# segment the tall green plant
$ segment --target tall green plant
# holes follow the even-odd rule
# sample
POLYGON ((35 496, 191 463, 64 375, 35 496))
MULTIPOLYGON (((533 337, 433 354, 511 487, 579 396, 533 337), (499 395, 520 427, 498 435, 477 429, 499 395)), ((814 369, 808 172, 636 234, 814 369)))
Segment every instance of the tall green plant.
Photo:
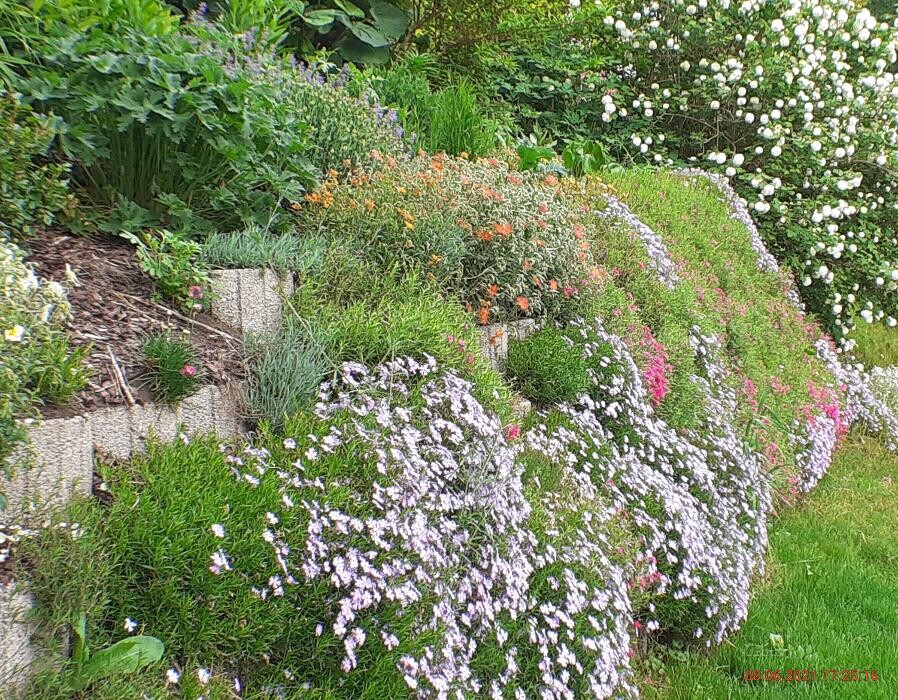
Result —
POLYGON ((423 139, 423 146, 431 152, 442 151, 455 155, 466 153, 472 156, 483 156, 496 147, 498 124, 485 115, 469 83, 463 81, 455 85, 443 89, 432 96, 428 105, 429 123, 423 139))
POLYGON ((201 24, 195 37, 182 32, 152 37, 135 31, 68 34, 52 42, 40 68, 21 86, 35 105, 62 116, 66 124, 58 139, 63 152, 76 163, 74 175, 93 205, 142 212, 146 222, 202 231, 220 227, 232 229, 253 222, 267 227, 281 219, 288 203, 299 199, 306 186, 314 182, 313 170, 304 155, 306 127, 279 98, 277 85, 256 78, 258 54, 242 57, 240 40, 212 25, 201 24))

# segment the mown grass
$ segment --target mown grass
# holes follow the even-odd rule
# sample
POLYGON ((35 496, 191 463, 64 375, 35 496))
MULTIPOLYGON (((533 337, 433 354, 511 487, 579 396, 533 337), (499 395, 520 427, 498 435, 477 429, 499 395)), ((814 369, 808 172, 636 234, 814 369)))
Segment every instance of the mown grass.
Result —
POLYGON ((782 515, 771 530, 767 580, 759 587, 742 631, 709 655, 692 651, 666 656, 665 677, 661 687, 644 686, 644 696, 650 700, 699 700, 704 698, 770 700, 809 698, 881 699, 898 697, 898 529, 895 525, 898 508, 898 459, 874 439, 857 436, 837 454, 832 470, 804 505, 782 515), (815 669, 818 682, 744 682, 743 674, 746 669, 815 669), (823 669, 876 670, 880 681, 822 681, 823 669))

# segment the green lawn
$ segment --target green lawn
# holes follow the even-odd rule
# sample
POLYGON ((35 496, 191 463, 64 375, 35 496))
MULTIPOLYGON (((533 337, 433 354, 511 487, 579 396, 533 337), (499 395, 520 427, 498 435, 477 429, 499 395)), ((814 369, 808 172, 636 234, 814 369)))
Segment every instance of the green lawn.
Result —
POLYGON ((772 525, 767 581, 760 583, 742 631, 709 655, 695 652, 668 659, 662 689, 645 687, 644 698, 662 700, 815 698, 898 699, 898 456, 892 455, 872 438, 854 437, 838 454, 830 473, 802 506, 788 512, 772 525), (788 683, 781 681, 747 683, 742 679, 745 669, 816 669, 818 682, 788 683), (823 669, 840 669, 876 670, 880 681, 822 681, 823 669))

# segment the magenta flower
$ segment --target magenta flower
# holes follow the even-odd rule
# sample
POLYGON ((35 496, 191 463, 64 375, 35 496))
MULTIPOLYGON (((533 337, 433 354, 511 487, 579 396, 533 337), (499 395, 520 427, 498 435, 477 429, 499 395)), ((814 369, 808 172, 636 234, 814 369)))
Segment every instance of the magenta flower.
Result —
POLYGON ((185 365, 180 371, 183 377, 191 378, 197 376, 198 370, 195 366, 191 365, 185 365))
POLYGON ((203 287, 198 285, 193 285, 189 287, 188 294, 190 298, 195 299, 201 299, 203 295, 203 287))

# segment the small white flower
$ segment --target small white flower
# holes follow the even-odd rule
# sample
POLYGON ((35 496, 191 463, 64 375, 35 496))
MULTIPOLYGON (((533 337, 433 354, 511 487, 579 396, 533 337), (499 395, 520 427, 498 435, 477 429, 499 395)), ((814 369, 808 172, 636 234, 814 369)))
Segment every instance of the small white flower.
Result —
POLYGON ((129 617, 124 620, 124 628, 126 632, 130 633, 134 631, 137 627, 137 623, 131 618, 129 617))
POLYGON ((166 682, 169 684, 178 684, 180 677, 180 673, 174 668, 169 668, 166 672, 166 682))
POLYGON ((214 535, 219 538, 225 538, 225 531, 224 527, 220 524, 216 523, 211 526, 211 529, 214 535))
POLYGON ((22 326, 16 323, 13 327, 4 331, 4 337, 7 342, 19 342, 23 339, 26 329, 22 326))
POLYGON ((296 443, 295 439, 291 438, 287 438, 283 440, 283 444, 284 448, 288 450, 292 450, 296 448, 296 443))
POLYGON ((201 668, 197 670, 198 681, 203 685, 207 685, 211 678, 211 672, 205 668, 201 668))

